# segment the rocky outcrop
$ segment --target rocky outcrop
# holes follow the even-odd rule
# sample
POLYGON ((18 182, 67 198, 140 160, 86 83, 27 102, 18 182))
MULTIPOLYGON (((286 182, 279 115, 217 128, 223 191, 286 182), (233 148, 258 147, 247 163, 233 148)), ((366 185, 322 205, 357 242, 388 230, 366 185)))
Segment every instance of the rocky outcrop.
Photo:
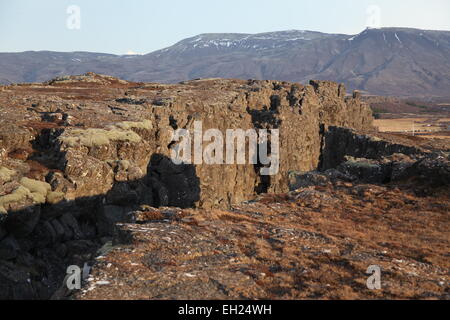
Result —
POLYGON ((376 172, 375 178, 389 174, 400 177, 410 170, 416 174, 432 167, 417 164, 424 150, 385 141, 379 138, 358 133, 372 127, 372 112, 356 95, 348 98, 343 85, 325 81, 313 81, 305 86, 294 83, 268 81, 208 80, 191 81, 176 85, 129 83, 98 75, 88 74, 80 77, 65 77, 43 85, 9 86, 0 93, 0 111, 4 117, 0 123, 9 123, 0 129, 0 298, 48 298, 61 283, 67 266, 76 264, 81 266, 95 256, 97 249, 110 243, 118 222, 132 222, 136 211, 142 207, 225 208, 255 198, 260 193, 284 193, 296 188, 324 184, 336 180, 352 181, 376 172), (260 175, 262 163, 215 165, 191 163, 175 164, 170 158, 175 145, 171 140, 174 129, 194 130, 197 120, 204 130, 217 129, 225 136, 226 129, 279 129, 280 156, 279 171, 271 176, 260 175), (399 152, 411 158, 411 165, 382 163, 389 171, 378 173, 379 162, 369 166, 359 165, 365 159, 376 161, 399 152), (326 171, 324 177, 303 173, 313 170, 326 171), (395 164, 402 170, 394 171, 395 164), (56 113, 62 116, 47 116, 56 113))
POLYGON ((361 134, 352 129, 332 126, 328 129, 324 135, 324 143, 320 166, 322 170, 336 167, 345 161, 345 156, 350 156, 358 158, 377 159, 384 156, 389 156, 394 154, 415 155, 420 155, 425 152, 416 147, 388 141, 380 138, 375 135, 367 135, 361 134))
MULTIPOLYGON (((152 172, 153 167, 149 166, 151 157, 157 153, 170 158, 171 150, 171 133, 175 127, 193 131, 195 121, 202 121, 203 132, 214 127, 224 133, 229 129, 280 129, 280 172, 269 179, 261 177, 253 165, 195 165, 195 174, 200 180, 201 191, 198 200, 194 201, 196 205, 204 208, 220 206, 224 207, 249 199, 259 191, 282 192, 287 190, 287 173, 291 170, 309 171, 318 167, 321 150, 322 129, 330 125, 363 129, 371 126, 372 117, 369 108, 357 99, 346 98, 345 86, 325 81, 313 81, 307 86, 281 82, 259 81, 233 81, 217 80, 190 82, 167 90, 173 95, 175 90, 182 93, 165 100, 171 101, 169 106, 153 105, 164 98, 151 97, 139 99, 152 103, 142 107, 143 111, 134 113, 134 117, 146 117, 144 121, 125 121, 106 124, 108 119, 102 119, 104 127, 82 129, 69 126, 63 128, 47 130, 35 139, 40 148, 41 162, 52 162, 53 167, 46 179, 51 181, 55 190, 65 188, 67 200, 106 194, 113 189, 113 184, 142 179, 152 172), (54 179, 55 169, 62 173, 61 177, 54 179), (216 179, 224 183, 216 183, 216 179)), ((151 180, 160 188, 161 183, 169 190, 174 184, 163 176, 158 183, 154 173, 151 180)), ((65 110, 69 117, 83 119, 83 111, 65 110)), ((87 77, 58 80, 50 84, 73 83, 87 77)), ((93 82, 86 80, 88 84, 102 83, 96 76, 93 82)), ((143 183, 152 188, 147 178, 143 183)), ((94 126, 93 122, 82 125, 94 126)), ((99 117, 100 109, 94 116, 99 117)))
MULTIPOLYGON (((417 146, 403 144, 383 139, 374 135, 362 134, 348 128, 330 127, 325 134, 320 166, 321 171, 327 172, 331 169, 335 169, 343 175, 354 181, 355 180, 372 183, 404 182, 414 180, 415 184, 424 189, 430 186, 435 187, 444 187, 450 185, 450 158, 448 152, 432 150, 426 150, 417 146)), ((298 180, 303 176, 295 174, 290 177, 294 186, 298 184, 298 180)), ((310 177, 303 177, 308 181, 310 177)))
POLYGON ((64 274, 64 267, 73 264, 83 265, 108 238, 114 231, 116 222, 129 222, 131 212, 143 205, 157 207, 167 206, 178 207, 225 208, 233 204, 254 198, 260 192, 288 192, 288 172, 292 170, 307 171, 318 168, 324 130, 331 125, 363 129, 371 126, 372 117, 369 108, 358 99, 347 98, 344 86, 331 82, 313 81, 307 86, 293 83, 265 81, 205 80, 187 82, 179 85, 162 85, 129 83, 105 76, 88 74, 81 76, 59 78, 42 85, 18 86, 5 87, 0 94, 0 112, 5 115, 0 132, 0 279, 0 298, 48 298, 64 274), (280 169, 277 174, 269 177, 260 175, 261 165, 247 164, 216 165, 198 164, 175 165, 170 158, 173 146, 171 142, 173 129, 193 130, 196 121, 201 121, 204 133, 209 129, 218 129, 225 135, 226 129, 280 129, 280 169), (23 273, 19 276, 11 276, 12 269, 23 273))

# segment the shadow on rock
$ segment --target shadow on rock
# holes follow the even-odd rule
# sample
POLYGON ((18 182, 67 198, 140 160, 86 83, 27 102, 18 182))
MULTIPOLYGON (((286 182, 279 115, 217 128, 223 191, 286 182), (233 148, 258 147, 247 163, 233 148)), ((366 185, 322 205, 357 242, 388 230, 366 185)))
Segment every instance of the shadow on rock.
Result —
POLYGON ((124 223, 133 221, 132 212, 144 205, 155 207, 168 206, 184 208, 194 207, 200 199, 200 181, 196 173, 195 166, 186 164, 176 165, 167 157, 160 154, 154 154, 149 161, 147 175, 140 179, 124 181, 116 181, 109 192, 97 196, 78 198, 71 201, 64 200, 53 204, 31 204, 28 200, 9 205, 6 214, 0 214, 0 299, 49 299, 63 283, 68 265, 76 265, 83 267, 85 263, 90 263, 98 254, 100 248, 111 245, 116 223, 124 223))

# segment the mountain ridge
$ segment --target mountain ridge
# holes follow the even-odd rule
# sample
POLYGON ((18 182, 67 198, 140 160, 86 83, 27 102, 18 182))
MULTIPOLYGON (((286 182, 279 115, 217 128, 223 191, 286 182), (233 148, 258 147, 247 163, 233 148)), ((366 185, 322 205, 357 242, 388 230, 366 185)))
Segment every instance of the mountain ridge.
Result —
POLYGON ((311 79, 328 80, 343 82, 347 87, 378 95, 415 96, 450 96, 450 31, 425 30, 409 28, 369 28, 356 35, 333 34, 304 30, 294 30, 267 32, 255 34, 239 33, 205 33, 181 40, 172 46, 143 55, 116 55, 104 53, 75 52, 30 51, 19 53, 0 53, 0 83, 31 82, 42 82, 58 76, 92 72, 108 74, 132 81, 172 83, 197 78, 214 78, 269 79, 285 81, 306 82, 311 79))

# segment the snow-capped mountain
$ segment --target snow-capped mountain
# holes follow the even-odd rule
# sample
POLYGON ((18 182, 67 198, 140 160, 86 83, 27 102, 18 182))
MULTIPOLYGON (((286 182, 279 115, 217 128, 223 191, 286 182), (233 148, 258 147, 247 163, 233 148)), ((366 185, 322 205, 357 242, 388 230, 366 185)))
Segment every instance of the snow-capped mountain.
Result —
POLYGON ((181 41, 170 47, 144 55, 131 55, 121 56, 92 53, 68 53, 46 52, 0 53, 0 83, 44 81, 66 74, 81 74, 89 71, 113 75, 129 80, 159 82, 176 82, 190 79, 214 77, 252 79, 268 79, 305 82, 311 79, 324 79, 344 82, 349 89, 358 89, 374 94, 406 96, 450 96, 450 32, 400 28, 382 28, 380 29, 367 29, 356 35, 330 34, 311 31, 294 30, 254 34, 201 34, 181 41))
MULTIPOLYGON (((253 50, 255 51, 268 50, 277 48, 290 47, 301 44, 302 42, 326 38, 336 35, 331 35, 318 32, 295 30, 290 30, 288 31, 272 32, 268 33, 252 34, 201 34, 197 36, 183 40, 171 47, 161 50, 161 52, 166 52, 170 50, 175 50, 179 52, 202 49, 229 50, 253 50)), ((339 37, 346 38, 345 34, 339 37)))

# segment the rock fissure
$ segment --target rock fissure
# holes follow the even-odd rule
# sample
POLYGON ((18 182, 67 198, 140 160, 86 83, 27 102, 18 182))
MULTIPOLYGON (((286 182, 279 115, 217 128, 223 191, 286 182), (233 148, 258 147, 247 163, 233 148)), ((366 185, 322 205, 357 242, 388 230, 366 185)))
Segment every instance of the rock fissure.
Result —
MULTIPOLYGON (((97 89, 90 93, 92 108, 74 108, 79 88, 71 84, 58 84, 59 94, 74 96, 71 104, 35 93, 19 92, 34 104, 41 100, 44 110, 62 109, 70 123, 51 117, 44 120, 31 108, 21 108, 9 122, 17 125, 0 129, 0 150, 4 150, 0 159, 0 292, 0 298, 21 298, 48 299, 61 285, 68 265, 81 265, 94 259, 101 247, 110 246, 117 223, 135 222, 135 213, 143 207, 224 208, 256 198, 261 193, 285 193, 299 184, 303 186, 308 180, 301 173, 317 170, 324 172, 324 179, 365 180, 380 183, 403 179, 419 172, 430 172, 434 175, 443 168, 436 159, 428 160, 439 165, 434 169, 423 159, 427 153, 417 148, 394 143, 360 133, 370 128, 373 119, 370 109, 357 98, 346 97, 344 85, 324 81, 313 81, 307 86, 283 82, 223 80, 198 80, 175 85, 150 86, 119 82, 126 98, 117 98, 117 91, 98 83, 97 89), (202 121, 204 130, 214 128, 224 132, 228 129, 280 129, 280 172, 273 176, 261 176, 258 171, 263 165, 212 165, 174 164, 169 157, 171 149, 170 132, 178 128, 193 129, 195 120, 202 121), (28 150, 25 158, 7 156, 18 149, 28 150), (124 117, 111 112, 116 105, 123 109, 124 117), (168 97, 169 104, 161 102, 160 96, 168 97), (39 121, 20 122, 39 116, 39 121), (133 97, 127 94, 133 89, 133 97)), ((52 84, 44 84, 44 88, 52 88, 52 84)), ((449 177, 440 175, 442 181, 449 177)))

